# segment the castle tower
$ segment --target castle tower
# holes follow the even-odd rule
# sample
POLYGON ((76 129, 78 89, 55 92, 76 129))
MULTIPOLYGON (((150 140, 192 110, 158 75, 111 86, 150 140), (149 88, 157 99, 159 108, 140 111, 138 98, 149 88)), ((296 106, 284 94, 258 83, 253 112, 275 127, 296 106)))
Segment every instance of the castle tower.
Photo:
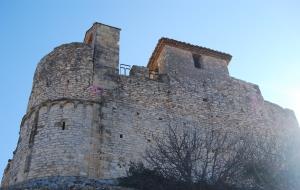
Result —
POLYGON ((93 154, 93 151, 99 142, 99 136, 95 135, 99 129, 99 124, 100 120, 99 113, 101 101, 99 94, 105 90, 114 88, 114 78, 118 75, 119 45, 119 29, 98 23, 95 23, 87 32, 83 43, 73 43, 62 45, 56 48, 39 62, 34 77, 32 90, 28 105, 27 112, 23 118, 21 123, 18 143, 12 160, 10 160, 5 170, 2 182, 2 186, 10 186, 27 180, 59 176, 66 176, 70 177, 75 176, 85 178, 98 178, 99 172, 93 165, 98 157, 93 154))
POLYGON ((93 58, 94 68, 93 66, 94 73, 93 80, 95 85, 104 86, 109 89, 116 87, 114 82, 119 72, 119 37, 120 29, 102 24, 95 23, 86 33, 84 40, 85 43, 90 45, 93 49, 93 58))

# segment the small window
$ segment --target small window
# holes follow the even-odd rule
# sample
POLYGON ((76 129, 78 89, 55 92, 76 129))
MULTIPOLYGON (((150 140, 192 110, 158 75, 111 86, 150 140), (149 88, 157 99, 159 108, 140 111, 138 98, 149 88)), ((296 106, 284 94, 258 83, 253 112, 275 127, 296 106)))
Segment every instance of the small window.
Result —
POLYGON ((123 134, 120 134, 120 138, 123 138, 123 134))
POLYGON ((49 87, 51 84, 50 78, 49 80, 47 77, 46 83, 46 87, 49 87))
POLYGON ((193 54, 193 57, 194 65, 196 68, 203 69, 202 60, 201 55, 195 54, 193 54))
POLYGON ((66 126, 65 127, 65 122, 62 122, 62 130, 65 130, 66 126))

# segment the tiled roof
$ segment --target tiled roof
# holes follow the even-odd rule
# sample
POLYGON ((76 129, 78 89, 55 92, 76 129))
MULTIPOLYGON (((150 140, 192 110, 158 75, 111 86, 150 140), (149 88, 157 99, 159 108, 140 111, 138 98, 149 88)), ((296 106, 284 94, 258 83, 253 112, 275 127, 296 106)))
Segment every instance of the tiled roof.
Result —
POLYGON ((163 37, 158 42, 154 51, 151 56, 147 66, 150 70, 154 65, 153 65, 159 56, 160 53, 164 46, 166 45, 170 46, 175 47, 196 53, 204 55, 206 55, 221 59, 225 60, 227 62, 227 66, 228 65, 232 57, 230 54, 225 53, 217 51, 207 48, 179 41, 176 40, 163 37))

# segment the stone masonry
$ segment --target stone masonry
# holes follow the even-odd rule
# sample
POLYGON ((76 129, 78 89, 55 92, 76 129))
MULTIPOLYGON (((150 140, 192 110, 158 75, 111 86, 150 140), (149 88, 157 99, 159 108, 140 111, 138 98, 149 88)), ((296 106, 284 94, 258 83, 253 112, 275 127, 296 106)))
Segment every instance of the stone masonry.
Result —
POLYGON ((26 113, 21 122, 19 138, 13 159, 9 161, 4 172, 1 185, 7 187, 43 179, 55 179, 57 184, 63 181, 58 179, 68 179, 111 180, 125 175, 130 161, 136 161, 140 160, 145 150, 153 141, 153 136, 159 136, 169 125, 205 127, 211 126, 236 131, 246 128, 256 131, 284 132, 299 127, 294 112, 264 100, 258 86, 229 76, 228 67, 232 55, 166 38, 160 39, 150 59, 147 67, 132 66, 129 76, 119 75, 119 37, 120 29, 99 23, 95 23, 86 33, 83 43, 72 43, 59 46, 41 60, 37 67, 34 77, 33 86, 26 113))

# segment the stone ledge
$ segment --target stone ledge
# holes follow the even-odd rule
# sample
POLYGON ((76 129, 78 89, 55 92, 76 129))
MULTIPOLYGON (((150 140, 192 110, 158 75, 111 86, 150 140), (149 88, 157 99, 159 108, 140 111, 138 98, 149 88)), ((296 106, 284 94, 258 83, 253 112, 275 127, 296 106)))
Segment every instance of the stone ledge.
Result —
POLYGON ((48 190, 61 190, 65 189, 68 190, 77 190, 81 189, 92 190, 134 190, 129 188, 121 187, 117 186, 117 180, 109 179, 89 179, 85 177, 75 176, 56 176, 54 177, 50 177, 35 179, 28 180, 8 187, 1 187, 0 190, 35 190, 39 189, 48 190))

